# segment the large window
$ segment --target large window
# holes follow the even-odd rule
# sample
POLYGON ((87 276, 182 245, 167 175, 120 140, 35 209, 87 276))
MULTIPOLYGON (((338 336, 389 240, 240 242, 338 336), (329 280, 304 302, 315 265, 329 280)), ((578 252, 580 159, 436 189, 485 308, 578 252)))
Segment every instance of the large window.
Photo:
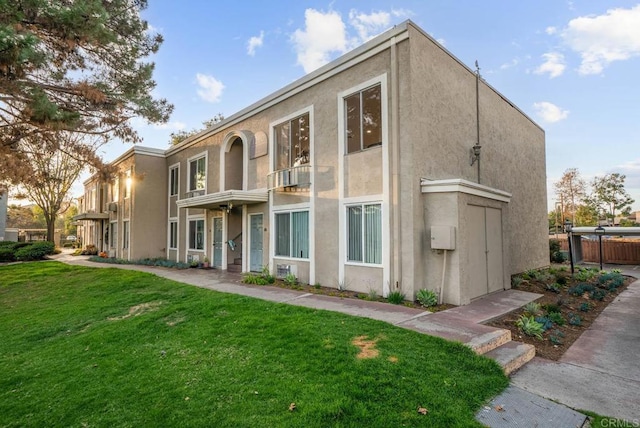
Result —
POLYGON ((117 246, 118 239, 117 238, 117 222, 111 222, 109 226, 108 236, 109 240, 109 247, 115 249, 117 246))
POLYGON ((178 222, 176 221, 170 221, 169 224, 169 248, 172 249, 177 249, 178 243, 178 222))
POLYGON ((382 213, 380 204, 364 204, 347 207, 347 225, 348 229, 347 240, 347 259, 351 262, 358 262, 370 264, 382 264, 382 213))
POLYGON ((351 153, 363 150, 372 147, 378 146, 382 144, 382 129, 381 84, 376 85, 351 95, 345 98, 345 137, 347 142, 346 147, 347 153, 351 153))
POLYGON ((189 220, 189 250, 204 250, 204 219, 199 219, 195 220, 189 220))
POLYGON ((203 156, 196 159, 189 161, 189 191, 205 189, 206 171, 206 158, 207 157, 203 156))
POLYGON ((179 182, 179 170, 177 166, 170 168, 170 176, 169 195, 172 196, 177 195, 179 187, 178 188, 179 182))
POLYGON ((275 214, 276 241, 275 256, 298 258, 309 258, 309 215, 308 211, 298 211, 294 212, 279 213, 275 214))
POLYGON ((275 161, 274 170, 280 170, 309 163, 310 159, 309 126, 309 113, 306 113, 296 118, 280 124, 274 127, 275 147, 275 161))

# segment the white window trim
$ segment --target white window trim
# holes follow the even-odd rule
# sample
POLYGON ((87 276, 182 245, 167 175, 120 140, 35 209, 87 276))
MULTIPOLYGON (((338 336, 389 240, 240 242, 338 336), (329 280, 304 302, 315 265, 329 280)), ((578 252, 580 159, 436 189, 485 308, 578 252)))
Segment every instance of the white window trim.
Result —
POLYGON ((205 215, 198 215, 196 216, 188 216, 186 222, 185 247, 186 251, 185 252, 185 262, 187 261, 189 252, 205 253, 207 248, 207 223, 205 215), (189 247, 190 229, 190 222, 197 220, 203 220, 204 222, 203 245, 203 249, 192 249, 189 247))
POLYGON ((168 250, 178 250, 179 236, 179 221, 177 217, 175 218, 170 218, 168 219, 167 228, 167 246, 168 250), (176 247, 171 247, 171 223, 176 223, 176 247))
MULTIPOLYGON (((348 198, 348 201, 345 201, 343 205, 343 209, 345 217, 345 228, 346 226, 345 235, 345 257, 343 261, 345 265, 380 268, 384 268, 384 260, 380 263, 368 263, 363 260, 362 262, 352 260, 348 260, 348 243, 349 235, 348 224, 346 221, 346 212, 349 207, 362 207, 364 210, 364 206, 369 205, 380 205, 382 212, 382 219, 383 223, 385 214, 383 206, 383 201, 380 199, 372 201, 370 196, 363 196, 361 197, 348 198)), ((386 238, 383 233, 382 242, 382 248, 384 248, 386 238)))
POLYGON ((188 158, 187 161, 187 192, 191 192, 200 190, 204 190, 205 194, 207 193, 208 175, 208 151, 204 151, 188 158), (191 189, 191 162, 198 159, 204 157, 205 161, 205 171, 204 188, 200 189, 191 189))
MULTIPOLYGON (((350 203, 367 202, 381 199, 382 209, 382 278, 383 297, 387 296, 390 290, 391 268, 390 245, 391 236, 390 213, 390 179, 389 132, 388 80, 387 72, 360 84, 343 91, 337 94, 338 128, 338 165, 339 247, 338 282, 345 282, 345 267, 352 264, 346 262, 347 241, 346 205, 350 203), (344 99, 352 94, 380 83, 381 87, 382 141, 382 195, 372 195, 367 197, 345 198, 345 157, 359 152, 347 154, 345 149, 346 145, 345 136, 345 112, 344 99)), ((358 263, 357 266, 363 266, 377 268, 377 265, 365 265, 358 263)))
POLYGON ((309 163, 304 166, 313 166, 314 128, 313 105, 310 105, 293 113, 269 123, 269 172, 276 172, 274 163, 275 161, 275 127, 281 124, 292 120, 308 113, 309 115, 309 138, 310 156, 309 163))
POLYGON ((312 225, 312 212, 309 203, 304 203, 302 204, 280 205, 271 210, 270 221, 272 226, 273 236, 270 240, 270 271, 273 271, 273 260, 275 259, 280 260, 310 262, 313 260, 312 247, 313 242, 312 225), (276 231, 276 225, 275 220, 276 214, 293 213, 295 212, 308 212, 309 216, 309 224, 308 228, 309 236, 309 250, 308 248, 309 258, 300 258, 288 256, 275 255, 276 231))
POLYGON ((168 188, 168 196, 171 197, 175 196, 179 197, 180 191, 180 163, 178 163, 171 165, 168 169, 169 173, 168 188), (178 193, 174 194, 171 193, 172 189, 171 184, 171 174, 173 169, 177 170, 176 176, 177 180, 177 192, 178 193))

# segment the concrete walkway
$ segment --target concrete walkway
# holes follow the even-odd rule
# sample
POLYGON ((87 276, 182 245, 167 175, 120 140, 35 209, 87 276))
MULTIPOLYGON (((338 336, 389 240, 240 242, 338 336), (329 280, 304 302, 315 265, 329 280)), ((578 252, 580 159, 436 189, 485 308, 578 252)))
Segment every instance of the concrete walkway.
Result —
MULTIPOLYGON (((512 385, 476 415, 479 421, 491 427, 514 426, 524 427, 535 426, 580 426, 586 419, 583 415, 564 406, 593 411, 602 415, 624 419, 640 427, 640 366, 638 360, 640 346, 640 281, 636 281, 626 290, 603 312, 592 326, 567 352, 560 362, 535 358, 512 376, 512 385)), ((100 264, 87 261, 85 257, 74 257, 63 253, 54 258, 67 264, 105 268, 111 267, 148 272, 172 280, 208 289, 258 298, 270 301, 327 310, 384 321, 398 326, 464 343, 480 354, 484 354, 495 359, 506 368, 503 354, 521 346, 504 335, 506 331, 481 324, 516 309, 537 298, 537 294, 513 290, 493 294, 468 305, 437 313, 397 305, 353 299, 343 299, 269 286, 253 286, 239 283, 239 275, 212 270, 189 269, 179 270, 143 266, 100 264)), ((625 274, 638 276, 640 271, 624 271, 625 274)))

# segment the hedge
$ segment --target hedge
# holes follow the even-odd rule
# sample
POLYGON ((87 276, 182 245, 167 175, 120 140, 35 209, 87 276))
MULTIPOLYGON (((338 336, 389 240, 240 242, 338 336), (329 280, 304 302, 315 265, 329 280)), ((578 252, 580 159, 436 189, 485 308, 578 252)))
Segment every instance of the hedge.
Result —
POLYGON ((39 260, 44 259, 46 255, 54 254, 55 250, 55 245, 51 242, 44 241, 32 242, 13 242, 3 241, 0 247, 0 262, 27 261, 39 260))

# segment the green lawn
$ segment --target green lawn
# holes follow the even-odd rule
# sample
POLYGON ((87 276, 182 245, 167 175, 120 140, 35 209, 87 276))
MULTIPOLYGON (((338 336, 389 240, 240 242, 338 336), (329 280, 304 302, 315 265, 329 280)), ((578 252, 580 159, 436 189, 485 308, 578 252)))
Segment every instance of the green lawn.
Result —
POLYGON ((294 426, 301 427, 349 426, 386 427, 409 426, 479 426, 473 416, 483 403, 507 386, 508 381, 494 361, 477 356, 465 347, 372 320, 209 291, 138 272, 107 268, 80 268, 53 262, 37 262, 0 267, 0 426, 55 426, 74 427, 155 426, 256 427, 294 426), (377 358, 357 359, 360 350, 351 342, 360 335, 376 341, 377 358), (417 413, 419 405, 429 410, 427 416, 417 413), (290 403, 295 403, 297 409, 289 411, 290 403))

